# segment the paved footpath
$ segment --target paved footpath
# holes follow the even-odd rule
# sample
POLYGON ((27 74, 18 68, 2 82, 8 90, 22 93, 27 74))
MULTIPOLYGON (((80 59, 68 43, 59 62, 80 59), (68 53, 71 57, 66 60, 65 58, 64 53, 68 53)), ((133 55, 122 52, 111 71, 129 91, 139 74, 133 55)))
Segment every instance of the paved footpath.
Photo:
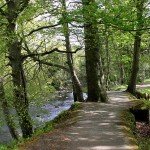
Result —
POLYGON ((26 145, 25 150, 138 150, 137 146, 133 144, 134 143, 130 141, 130 139, 123 130, 123 126, 121 121, 119 117, 121 113, 123 110, 128 108, 130 104, 130 101, 127 96, 125 92, 109 92, 108 95, 111 101, 107 104, 103 103, 84 103, 83 106, 82 111, 81 109, 76 117, 77 121, 73 124, 62 129, 58 129, 52 132, 46 134, 42 136, 27 146, 26 145))

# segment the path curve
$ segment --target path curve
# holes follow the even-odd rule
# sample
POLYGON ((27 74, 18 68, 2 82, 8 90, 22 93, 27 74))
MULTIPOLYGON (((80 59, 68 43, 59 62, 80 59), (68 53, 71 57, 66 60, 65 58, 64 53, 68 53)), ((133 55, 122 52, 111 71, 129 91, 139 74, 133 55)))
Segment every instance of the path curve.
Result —
POLYGON ((103 103, 83 103, 83 108, 79 112, 76 119, 77 119, 76 123, 65 128, 55 130, 52 132, 45 134, 31 144, 30 144, 23 149, 25 150, 138 150, 137 146, 130 142, 129 137, 126 136, 126 135, 123 131, 122 123, 119 117, 122 111, 128 108, 129 108, 130 102, 131 102, 128 98, 125 92, 108 92, 108 95, 111 101, 107 104, 103 103))

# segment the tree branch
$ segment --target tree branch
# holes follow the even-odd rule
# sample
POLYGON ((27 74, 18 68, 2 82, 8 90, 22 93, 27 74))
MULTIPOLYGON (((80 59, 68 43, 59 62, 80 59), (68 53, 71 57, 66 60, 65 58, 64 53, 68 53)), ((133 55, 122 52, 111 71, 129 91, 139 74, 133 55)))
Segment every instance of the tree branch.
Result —
POLYGON ((59 22, 58 24, 45 26, 40 27, 36 29, 34 29, 27 34, 26 36, 29 36, 34 33, 41 30, 55 27, 61 24, 59 22))
POLYGON ((32 53, 29 49, 27 44, 25 43, 24 43, 26 48, 25 49, 28 53, 29 55, 27 56, 33 59, 33 61, 38 62, 41 64, 43 64, 49 66, 56 67, 64 70, 68 72, 69 72, 69 69, 66 67, 62 65, 56 64, 42 60, 38 59, 40 58, 35 57, 39 55, 34 56, 36 55, 32 55, 32 53))
MULTIPOLYGON (((35 53, 37 54, 33 53, 28 53, 28 55, 24 55, 23 58, 24 59, 26 59, 28 57, 43 56, 50 54, 54 52, 65 53, 75 53, 80 50, 81 50, 82 47, 80 47, 78 48, 74 51, 71 52, 59 50, 58 48, 54 48, 53 50, 44 52, 42 53, 35 53)), ((27 46, 26 48, 23 49, 27 50, 27 46)))
POLYGON ((57 64, 56 64, 42 60, 35 58, 32 57, 33 60, 39 62, 40 64, 44 64, 45 65, 54 67, 62 69, 68 72, 70 72, 68 68, 64 66, 57 64))
POLYGON ((22 0, 20 3, 20 7, 19 12, 21 12, 28 6, 29 2, 29 0, 22 0))
POLYGON ((3 10, 2 8, 8 4, 6 2, 4 5, 0 7, 0 12, 2 16, 6 16, 6 14, 3 10))
MULTIPOLYGON (((109 23, 103 22, 103 24, 105 24, 112 27, 117 29, 120 30, 130 32, 135 32, 139 31, 150 30, 150 27, 138 29, 129 29, 123 28, 113 24, 109 23)), ((102 24, 102 23, 101 21, 100 24, 102 24)))

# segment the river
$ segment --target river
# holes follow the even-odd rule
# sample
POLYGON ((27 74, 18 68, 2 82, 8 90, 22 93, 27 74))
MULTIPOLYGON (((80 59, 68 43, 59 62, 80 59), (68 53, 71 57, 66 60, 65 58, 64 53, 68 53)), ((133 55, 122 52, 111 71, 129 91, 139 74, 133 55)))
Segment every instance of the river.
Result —
MULTIPOLYGON (((47 122, 55 118, 60 113, 64 110, 68 110, 73 103, 73 95, 72 93, 68 93, 64 96, 66 97, 62 97, 62 100, 48 100, 46 103, 38 105, 32 105, 31 103, 29 111, 33 121, 33 124, 34 128, 39 128, 44 126, 46 122, 47 122)), ((0 131, 0 144, 4 144, 8 143, 12 141, 12 138, 10 134, 9 130, 7 126, 3 115, 2 114, 2 110, 0 110, 1 122, 0 121, 1 126, 0 131)), ((18 128, 19 133, 21 134, 21 130, 18 128)), ((84 97, 86 97, 86 94, 84 94, 84 97)), ((12 112, 13 113, 14 113, 13 109, 12 112)))

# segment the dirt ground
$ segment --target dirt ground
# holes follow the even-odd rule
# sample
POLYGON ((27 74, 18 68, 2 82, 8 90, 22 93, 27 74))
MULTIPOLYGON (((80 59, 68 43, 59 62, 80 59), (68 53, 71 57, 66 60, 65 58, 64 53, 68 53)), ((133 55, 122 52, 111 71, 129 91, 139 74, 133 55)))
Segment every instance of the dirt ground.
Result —
POLYGON ((83 107, 79 111, 78 115, 68 121, 69 126, 68 124, 64 127, 59 128, 51 132, 45 134, 41 136, 35 140, 29 143, 25 143, 27 144, 20 149, 22 150, 133 150, 138 149, 138 148, 134 142, 131 137, 127 136, 123 129, 124 124, 123 123, 119 117, 122 111, 130 107, 130 101, 127 96, 125 92, 110 92, 108 93, 109 97, 109 103, 83 103, 83 107))

